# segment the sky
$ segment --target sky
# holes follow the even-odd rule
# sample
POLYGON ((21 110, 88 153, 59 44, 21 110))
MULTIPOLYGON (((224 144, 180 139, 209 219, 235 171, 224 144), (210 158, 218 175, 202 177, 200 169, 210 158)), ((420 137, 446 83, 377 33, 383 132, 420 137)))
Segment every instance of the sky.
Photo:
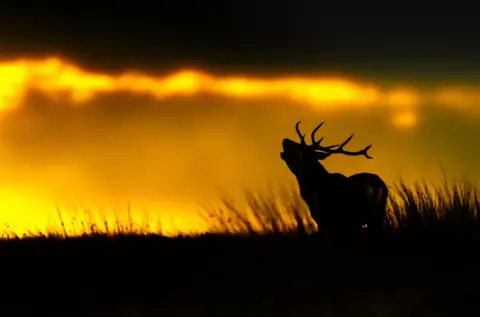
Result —
POLYGON ((320 131, 326 142, 337 143, 355 132, 352 150, 371 144, 374 160, 346 157, 331 157, 324 163, 329 170, 348 175, 365 171, 379 173, 389 184, 402 177, 410 181, 423 179, 439 180, 442 166, 451 177, 466 175, 475 181, 480 174, 477 163, 480 156, 478 95, 480 84, 480 47, 475 39, 479 27, 474 18, 475 11, 459 2, 444 7, 440 4, 390 1, 282 1, 257 1, 201 2, 163 1, 155 6, 139 0, 128 4, 89 4, 73 1, 64 4, 44 2, 28 7, 0 4, 0 144, 0 220, 18 231, 35 225, 45 229, 48 217, 57 215, 52 202, 67 206, 80 202, 89 206, 131 203, 141 209, 155 210, 155 215, 165 215, 174 226, 187 230, 200 227, 192 215, 200 202, 217 198, 219 188, 238 198, 245 188, 260 191, 271 184, 294 184, 293 177, 280 159, 281 141, 284 137, 296 138, 294 124, 301 119, 306 134, 320 121, 327 121, 320 131))

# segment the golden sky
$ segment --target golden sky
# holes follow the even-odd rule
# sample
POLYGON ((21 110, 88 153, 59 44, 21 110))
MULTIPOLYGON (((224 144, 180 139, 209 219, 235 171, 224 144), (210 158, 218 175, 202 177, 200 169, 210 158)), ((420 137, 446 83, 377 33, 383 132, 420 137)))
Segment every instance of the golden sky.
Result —
POLYGON ((296 138, 294 126, 297 121, 303 120, 302 130, 307 134, 319 121, 327 121, 318 134, 325 137, 325 143, 338 143, 355 131, 355 137, 349 145, 353 150, 373 143, 371 154, 375 159, 332 157, 325 162, 328 170, 348 174, 365 171, 379 173, 389 184, 402 176, 408 181, 421 179, 438 180, 442 165, 452 177, 464 174, 474 181, 479 176, 480 140, 474 136, 479 135, 480 110, 477 105, 479 87, 451 82, 425 86, 406 81, 387 84, 360 78, 300 76, 250 76, 246 74, 224 77, 192 69, 183 69, 167 74, 150 74, 128 69, 120 74, 95 73, 58 57, 37 60, 21 59, 0 61, 0 223, 7 223, 15 232, 56 227, 48 222, 57 215, 53 203, 69 206, 79 202, 93 208, 112 208, 114 202, 125 207, 129 200, 138 217, 145 217, 144 209, 150 211, 149 216, 168 223, 168 227, 188 231, 203 228, 194 215, 199 202, 216 199, 218 187, 238 198, 244 188, 259 190, 273 183, 293 183, 294 179, 280 158, 281 140, 285 137, 296 138))

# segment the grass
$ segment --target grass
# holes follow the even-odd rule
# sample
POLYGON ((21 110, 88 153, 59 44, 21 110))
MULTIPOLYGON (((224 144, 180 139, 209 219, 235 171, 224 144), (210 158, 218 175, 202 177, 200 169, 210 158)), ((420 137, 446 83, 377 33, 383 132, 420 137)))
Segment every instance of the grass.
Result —
MULTIPOLYGON (((300 196, 295 186, 280 186, 276 188, 272 187, 260 194, 245 190, 245 202, 239 203, 223 191, 216 202, 203 205, 204 212, 201 216, 210 229, 206 234, 235 235, 245 235, 252 236, 268 234, 282 235, 309 234, 316 232, 316 224, 309 215, 308 208, 300 196)), ((424 228, 476 228, 480 226, 478 212, 480 208, 479 189, 475 184, 466 180, 455 180, 447 181, 446 176, 441 184, 429 184, 424 180, 408 185, 402 180, 391 185, 387 210, 387 220, 385 227, 387 231, 405 231, 424 228)), ((125 210, 116 214, 122 214, 121 220, 111 222, 94 217, 91 210, 86 207, 74 211, 76 215, 83 213, 87 217, 66 218, 60 209, 57 209, 57 216, 61 227, 61 231, 45 232, 29 232, 23 238, 39 237, 72 238, 66 227, 73 228, 73 236, 93 236, 104 235, 108 236, 129 235, 162 235, 161 223, 155 224, 155 228, 161 229, 152 231, 152 227, 148 220, 139 223, 133 222, 128 205, 125 210)), ((10 231, 7 225, 2 234, 5 238, 14 239, 22 238, 10 231)), ((184 233, 188 235, 196 235, 191 233, 184 233)))
POLYGON ((219 202, 205 206, 205 220, 211 224, 211 233, 200 236, 170 238, 152 234, 133 224, 107 224, 83 223, 84 234, 78 238, 64 234, 31 237, 26 239, 12 238, 0 241, 0 269, 3 273, 0 291, 0 316, 31 316, 41 314, 68 316, 359 316, 478 316, 480 311, 480 258, 475 252, 480 248, 479 192, 474 183, 463 181, 445 181, 438 185, 430 185, 423 181, 410 186, 401 181, 392 186, 388 220, 384 234, 376 237, 364 235, 342 239, 332 239, 315 233, 315 223, 309 218, 306 207, 294 189, 284 188, 273 189, 261 194, 246 192, 246 205, 236 203, 227 195, 222 195, 219 202))
MULTIPOLYGON (((480 221, 477 214, 480 209, 480 192, 476 185, 466 180, 455 180, 449 181, 445 178, 442 184, 428 184, 425 180, 417 182, 409 186, 402 180, 390 187, 390 192, 387 210, 387 221, 384 228, 391 231, 398 231, 425 228, 480 228, 480 221)), ((316 229, 316 225, 309 215, 308 209, 295 188, 287 189, 281 187, 276 190, 271 190, 265 194, 260 195, 247 191, 246 196, 247 206, 237 206, 231 197, 224 195, 216 206, 210 206, 206 208, 209 222, 214 232, 220 232, 226 234, 242 234, 255 235, 265 233, 271 234, 294 233, 313 233, 316 229)))

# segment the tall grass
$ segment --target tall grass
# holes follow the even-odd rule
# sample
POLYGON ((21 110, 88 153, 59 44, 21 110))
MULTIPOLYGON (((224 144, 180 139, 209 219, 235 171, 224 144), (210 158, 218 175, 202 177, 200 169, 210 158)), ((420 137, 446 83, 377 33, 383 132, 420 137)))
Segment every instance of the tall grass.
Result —
POLYGON ((279 233, 310 233, 316 230, 316 224, 311 218, 307 207, 300 196, 297 190, 293 187, 288 188, 282 186, 275 189, 271 187, 265 192, 261 193, 257 193, 247 190, 244 192, 245 198, 244 202, 239 204, 235 203, 234 199, 224 192, 218 202, 205 207, 205 213, 204 218, 209 225, 212 233, 233 234, 246 234, 251 235, 279 233))
POLYGON ((406 228, 430 226, 449 226, 476 227, 480 225, 478 217, 478 212, 480 209, 480 204, 478 187, 474 184, 466 180, 456 180, 448 181, 444 178, 444 182, 440 184, 429 184, 425 181, 417 182, 409 187, 402 181, 393 185, 393 194, 390 198, 389 205, 389 215, 390 225, 402 228, 406 228))
MULTIPOLYGON (((245 191, 245 199, 239 203, 226 193, 221 194, 218 201, 203 206, 204 212, 201 216, 208 225, 208 233, 217 234, 253 235, 272 234, 308 234, 316 231, 317 225, 310 216, 308 209, 295 186, 286 187, 282 186, 276 188, 271 187, 265 192, 255 193, 251 191, 245 191)), ((456 180, 448 181, 445 177, 443 182, 439 184, 429 184, 425 181, 421 181, 408 185, 402 180, 391 185, 387 211, 386 229, 407 230, 427 227, 432 228, 460 227, 465 228, 480 228, 480 222, 478 215, 480 204, 478 187, 471 182, 464 180, 456 180)), ((95 236, 104 235, 108 236, 131 235, 163 235, 162 230, 152 230, 152 224, 146 223, 140 224, 132 222, 131 217, 123 217, 122 221, 118 220, 113 223, 103 221, 99 222, 97 217, 93 217, 87 207, 85 212, 87 220, 65 219, 61 210, 58 211, 58 219, 63 229, 52 232, 30 232, 25 236, 38 236, 60 238, 68 238, 72 235, 65 230, 66 223, 76 228, 75 236, 95 236)), ((19 238, 15 234, 9 231, 7 227, 2 234, 3 238, 19 238)), ((194 235, 199 233, 190 232, 185 235, 194 235)))
MULTIPOLYGON (((386 228, 399 230, 426 227, 459 227, 480 228, 478 213, 480 206, 479 192, 477 186, 467 180, 456 180, 448 181, 445 177, 443 182, 439 184, 429 184, 424 180, 408 185, 402 180, 390 186, 390 192, 387 210, 386 228)), ((308 208, 295 188, 291 187, 288 191, 282 188, 276 191, 271 190, 266 193, 256 194, 246 191, 245 195, 247 203, 243 206, 236 205, 228 195, 222 196, 219 204, 214 207, 207 208, 208 220, 212 225, 212 230, 216 232, 239 234, 268 234, 310 232, 315 231, 316 225, 309 215, 308 208)))

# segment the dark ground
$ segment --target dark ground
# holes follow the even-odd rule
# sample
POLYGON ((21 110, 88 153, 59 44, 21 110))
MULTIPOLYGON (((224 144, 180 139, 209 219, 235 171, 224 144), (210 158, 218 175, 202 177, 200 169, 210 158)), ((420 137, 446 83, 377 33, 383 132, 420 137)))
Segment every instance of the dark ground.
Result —
POLYGON ((99 236, 80 238, 40 238, 4 241, 0 243, 0 264, 3 275, 0 286, 0 316, 139 316, 444 316, 480 316, 480 230, 443 228, 439 229, 391 232, 373 238, 366 235, 340 239, 320 235, 260 236, 206 236, 194 238, 167 238, 156 236, 121 236, 114 238, 99 236))

